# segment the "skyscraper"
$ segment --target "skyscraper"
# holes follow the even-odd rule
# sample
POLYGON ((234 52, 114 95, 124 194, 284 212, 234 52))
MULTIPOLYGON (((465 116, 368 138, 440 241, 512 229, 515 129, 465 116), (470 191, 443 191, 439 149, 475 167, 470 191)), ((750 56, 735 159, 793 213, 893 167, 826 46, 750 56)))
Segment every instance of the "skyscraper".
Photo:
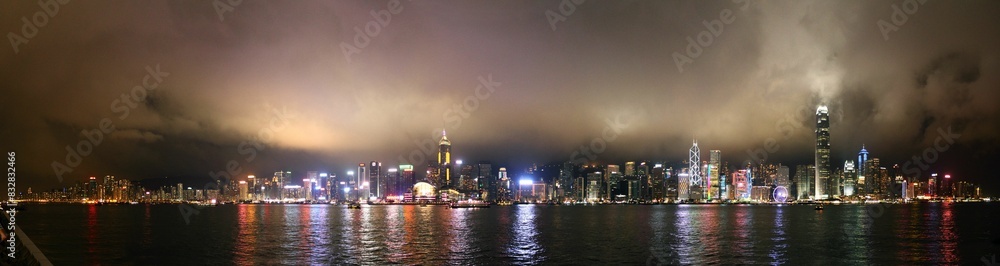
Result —
POLYGON ((721 174, 721 150, 710 150, 710 158, 707 171, 708 179, 711 184, 711 198, 718 199, 725 198, 722 194, 723 189, 725 186, 720 178, 721 174))
POLYGON ((511 190, 511 181, 508 175, 506 167, 500 167, 498 173, 498 182, 496 195, 496 199, 502 201, 509 201, 512 199, 511 190))
POLYGON ((367 174, 369 175, 368 180, 370 189, 369 190, 373 197, 382 198, 384 193, 384 184, 381 167, 381 162, 371 161, 369 167, 367 174))
POLYGON ((855 195, 855 191, 857 171, 854 161, 850 160, 846 160, 844 164, 844 195, 849 197, 855 195))
POLYGON ((413 165, 400 165, 399 168, 402 173, 401 174, 399 185, 397 189, 401 195, 407 192, 412 192, 411 190, 416 183, 416 179, 413 165))
POLYGON ((359 200, 363 202, 368 200, 371 196, 370 191, 370 183, 369 176, 367 172, 366 164, 362 162, 363 163, 359 163, 357 173, 357 187, 359 200))
POLYGON ((795 179, 797 184, 796 187, 796 198, 801 200, 805 200, 813 198, 814 187, 814 183, 815 167, 812 165, 798 165, 796 168, 796 172, 795 179))
POLYGON ((623 174, 624 175, 635 175, 635 172, 636 166, 634 161, 628 161, 630 162, 626 162, 625 167, 623 174))
POLYGON ((700 156, 700 149, 696 140, 694 140, 692 146, 689 151, 689 183, 690 181, 689 194, 692 199, 699 200, 703 199, 702 188, 703 190, 703 185, 701 173, 700 168, 701 161, 700 156))
POLYGON ((445 189, 453 187, 451 176, 451 144, 446 135, 446 131, 442 131, 442 137, 439 143, 439 147, 437 165, 440 170, 438 171, 439 175, 438 177, 441 181, 440 187, 445 189))
POLYGON ((388 169, 384 179, 385 186, 383 193, 385 197, 392 196, 399 196, 403 193, 400 189, 400 180, 399 169, 395 168, 388 169))
POLYGON ((821 105, 817 108, 816 115, 816 138, 815 161, 816 172, 815 175, 815 190, 814 194, 817 199, 823 199, 839 195, 831 188, 830 179, 830 139, 829 126, 830 128, 828 109, 826 105, 821 105))
MULTIPOLYGON (((602 191, 602 198, 612 198, 617 191, 619 182, 624 175, 620 170, 619 165, 607 165, 605 170, 603 179, 604 187, 602 191)), ((635 166, 634 162, 628 162, 626 165, 626 169, 632 169, 634 173, 635 166)))
POLYGON ((867 169, 869 152, 868 152, 863 144, 861 149, 858 154, 858 160, 855 166, 857 169, 856 177, 854 181, 855 194, 860 195, 865 195, 868 193, 867 184, 865 184, 869 182, 866 177, 867 173, 868 173, 867 169))
POLYGON ((487 197, 491 199, 495 199, 496 189, 496 181, 492 173, 492 163, 488 161, 480 161, 476 166, 476 185, 475 189, 486 194, 484 199, 487 197))

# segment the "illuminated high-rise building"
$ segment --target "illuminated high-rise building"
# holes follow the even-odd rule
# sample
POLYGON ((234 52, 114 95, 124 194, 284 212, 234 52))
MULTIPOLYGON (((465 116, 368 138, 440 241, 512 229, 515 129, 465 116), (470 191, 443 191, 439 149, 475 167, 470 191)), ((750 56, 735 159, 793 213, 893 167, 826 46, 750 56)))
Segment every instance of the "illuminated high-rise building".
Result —
POLYGON ((846 160, 844 164, 843 177, 843 195, 848 197, 853 196, 856 194, 855 188, 856 184, 857 170, 854 161, 850 160, 846 160))
POLYGON ((663 201, 666 197, 666 173, 664 167, 662 163, 658 163, 654 165, 650 175, 649 182, 650 185, 651 199, 658 201, 663 201))
POLYGON ((442 184, 440 184, 441 188, 449 188, 453 187, 451 176, 451 170, 452 166, 451 157, 451 145, 450 141, 447 137, 445 131, 442 131, 442 137, 439 143, 439 147, 437 165, 439 168, 438 174, 442 184))
POLYGON ((312 189, 311 189, 314 183, 313 181, 314 180, 307 177, 303 179, 302 193, 302 197, 306 200, 312 200, 312 189))
POLYGON ((358 169, 356 173, 357 181, 357 191, 358 197, 360 201, 367 201, 371 196, 370 177, 367 173, 367 169, 366 164, 362 162, 358 164, 358 169))
POLYGON ((284 188, 288 183, 291 177, 291 171, 278 171, 273 174, 271 182, 273 184, 270 188, 269 199, 282 199, 282 193, 284 188))
POLYGON ((885 191, 881 190, 882 186, 880 182, 884 179, 880 175, 880 162, 879 158, 871 158, 867 160, 864 166, 865 170, 864 180, 865 184, 865 195, 880 195, 885 191))
POLYGON ((385 185, 383 191, 384 197, 393 196, 400 196, 403 192, 399 190, 399 185, 400 179, 399 170, 396 168, 389 168, 385 176, 384 181, 385 185))
POLYGON ((623 175, 635 175, 636 167, 636 163, 633 161, 628 161, 630 162, 626 162, 625 165, 623 175))
POLYGON ((720 177, 721 175, 721 150, 710 150, 710 157, 709 162, 706 169, 706 173, 708 181, 711 185, 710 194, 710 198, 715 199, 722 199, 724 196, 722 192, 725 185, 720 177))
POLYGON ((249 192, 249 185, 247 181, 244 181, 240 180, 242 181, 238 181, 238 196, 239 200, 248 200, 250 199, 249 192))
POLYGON ((459 169, 458 183, 459 185, 458 187, 460 191, 473 191, 478 189, 479 185, 477 175, 473 174, 475 166, 472 164, 464 164, 462 160, 457 160, 456 165, 459 169))
POLYGON ((777 168, 774 180, 774 185, 783 187, 787 188, 791 186, 790 174, 790 170, 787 166, 779 164, 777 168))
POLYGON ((678 174, 677 183, 677 200, 682 201, 686 201, 690 199, 689 191, 690 181, 689 179, 690 175, 686 170, 687 169, 682 169, 680 174, 678 174))
POLYGON ((399 183, 398 190, 401 195, 407 192, 412 192, 412 188, 416 183, 416 179, 414 167, 413 165, 400 165, 399 168, 401 172, 400 182, 399 183))
POLYGON ((797 184, 796 187, 796 198, 800 200, 806 200, 814 198, 814 183, 815 167, 812 165, 800 165, 796 167, 796 172, 795 179, 797 184))
POLYGON ((815 171, 815 190, 814 194, 817 199, 826 199, 837 195, 840 194, 833 190, 830 181, 831 164, 830 163, 830 134, 829 130, 830 126, 828 110, 826 105, 821 105, 817 108, 816 115, 816 128, 815 171))
MULTIPOLYGON (((624 175, 621 171, 619 165, 607 165, 604 173, 603 180, 604 186, 602 192, 602 198, 612 198, 618 189, 619 183, 624 175)), ((635 166, 635 162, 626 162, 626 171, 631 168, 634 173, 635 166)))
POLYGON ((369 191, 374 197, 379 198, 383 198, 385 190, 385 182, 381 179, 383 179, 383 174, 381 169, 382 163, 375 161, 370 161, 368 171, 368 180, 370 188, 369 191))
POLYGON ((938 195, 937 184, 938 186, 938 174, 936 173, 932 173, 927 183, 927 196, 932 197, 937 197, 938 195))
MULTIPOLYGON (((183 184, 181 183, 177 183, 176 187, 177 193, 176 198, 181 201, 185 200, 184 199, 183 194, 184 189, 183 188, 183 184)), ((94 178, 95 177, 91 177, 93 181, 94 178)))
POLYGON ((869 191, 867 187, 868 183, 867 172, 868 159, 869 153, 863 144, 861 149, 858 154, 858 160, 856 164, 857 171, 855 181, 855 194, 860 195, 866 195, 869 191))
POLYGON ((318 189, 320 185, 319 180, 319 173, 316 171, 307 171, 306 176, 304 180, 303 187, 305 196, 307 200, 312 200, 316 198, 314 194, 317 193, 318 189))
POLYGON ((945 174, 943 179, 941 179, 940 193, 939 193, 941 197, 953 197, 953 191, 951 181, 951 175, 949 174, 945 174))
POLYGON ((689 166, 688 170, 690 186, 689 187, 689 197, 692 199, 699 200, 704 199, 703 188, 704 184, 702 178, 700 152, 697 141, 693 141, 693 145, 689 151, 689 160, 688 162, 689 166))
POLYGON ((747 200, 750 198, 751 186, 752 188, 751 182, 749 179, 749 172, 745 169, 734 171, 732 179, 735 185, 734 187, 737 200, 747 200))
POLYGON ((498 200, 503 201, 510 201, 513 199, 511 193, 511 181, 508 175, 506 167, 500 167, 498 173, 498 177, 497 175, 498 182, 496 195, 498 200))
POLYGON ((496 180, 493 175, 492 169, 492 163, 488 161, 480 161, 476 166, 476 175, 475 180, 476 186, 476 190, 486 193, 489 199, 496 199, 492 195, 497 193, 496 184, 496 180))
POLYGON ((585 199, 588 202, 597 202, 601 200, 599 196, 600 194, 601 187, 600 185, 602 177, 601 176, 601 172, 594 172, 587 175, 587 183, 586 187, 587 195, 585 199))

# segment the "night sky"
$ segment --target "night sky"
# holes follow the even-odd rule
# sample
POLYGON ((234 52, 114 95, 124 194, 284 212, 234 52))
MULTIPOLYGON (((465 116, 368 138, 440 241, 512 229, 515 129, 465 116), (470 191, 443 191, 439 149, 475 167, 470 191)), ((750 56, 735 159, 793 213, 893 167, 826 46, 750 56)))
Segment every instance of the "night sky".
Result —
POLYGON ((697 139, 707 161, 709 149, 720 149, 724 160, 734 165, 751 158, 747 150, 763 149, 774 141, 766 161, 793 165, 813 163, 815 106, 830 105, 833 166, 855 157, 862 144, 888 168, 934 148, 941 131, 960 135, 953 143, 938 141, 937 157, 920 176, 937 171, 984 185, 985 192, 998 192, 1000 108, 1000 1, 693 1, 587 1, 572 8, 561 1, 403 1, 390 12, 386 1, 245 1, 235 6, 213 6, 213 1, 71 1, 50 15, 34 1, 4 1, 0 6, 0 26, 8 40, 0 50, 0 106, 5 110, 0 125, 0 149, 17 152, 18 188, 50 189, 109 174, 136 180, 166 177, 208 178, 208 172, 225 170, 230 159, 239 163, 242 173, 268 176, 278 169, 344 172, 359 162, 377 160, 393 165, 423 153, 417 143, 434 143, 443 128, 452 142, 455 158, 469 162, 485 160, 519 169, 530 164, 569 161, 572 153, 600 138, 607 146, 595 159, 606 164, 637 160, 680 162, 685 159, 692 140, 697 139), (59 180, 52 163, 67 165, 67 153, 100 130, 102 118, 116 127, 59 180), (607 135, 608 119, 626 125, 607 135), (44 25, 23 26, 34 17, 44 25), (678 67, 679 55, 691 58, 678 67))

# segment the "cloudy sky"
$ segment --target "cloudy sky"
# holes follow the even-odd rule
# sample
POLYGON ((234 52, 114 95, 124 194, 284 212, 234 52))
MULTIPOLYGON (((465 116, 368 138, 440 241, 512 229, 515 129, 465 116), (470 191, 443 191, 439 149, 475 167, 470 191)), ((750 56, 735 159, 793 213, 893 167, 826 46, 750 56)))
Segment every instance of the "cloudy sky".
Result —
POLYGON ((814 146, 814 112, 819 103, 830 105, 834 166, 855 156, 862 144, 884 163, 903 164, 930 149, 925 177, 931 171, 949 172, 959 178, 986 184, 988 192, 1000 185, 993 165, 998 159, 1000 74, 1000 2, 994 1, 645 1, 589 1, 573 6, 559 1, 402 1, 398 5, 384 1, 245 1, 233 7, 221 1, 108 1, 42 6, 32 1, 6 1, 0 5, 0 26, 8 38, 0 53, 3 117, 0 126, 0 149, 16 152, 19 188, 51 189, 105 173, 135 179, 170 176, 207 177, 210 171, 224 171, 231 160, 246 174, 266 175, 278 169, 344 171, 362 161, 379 160, 390 164, 422 160, 422 144, 436 142, 436 132, 446 128, 456 157, 468 161, 488 160, 512 166, 570 160, 575 150, 597 148, 596 161, 661 160, 676 162, 685 159, 693 138, 698 140, 706 158, 708 149, 722 149, 723 159, 735 164, 751 158, 748 152, 773 145, 766 160, 793 165, 810 163, 814 146), (115 130, 99 134, 102 120, 115 130), (953 138, 937 141, 949 129, 953 138))

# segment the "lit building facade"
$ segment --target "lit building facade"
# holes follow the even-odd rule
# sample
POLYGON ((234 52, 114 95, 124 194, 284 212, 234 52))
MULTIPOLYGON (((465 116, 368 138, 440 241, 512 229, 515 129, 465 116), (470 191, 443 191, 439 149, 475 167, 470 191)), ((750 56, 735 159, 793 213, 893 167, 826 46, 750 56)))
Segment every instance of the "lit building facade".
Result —
POLYGON ((830 177, 831 168, 830 159, 830 134, 829 130, 830 126, 828 110, 827 106, 822 105, 817 108, 816 115, 816 138, 815 161, 815 189, 814 196, 819 199, 824 199, 840 195, 832 189, 830 177))

